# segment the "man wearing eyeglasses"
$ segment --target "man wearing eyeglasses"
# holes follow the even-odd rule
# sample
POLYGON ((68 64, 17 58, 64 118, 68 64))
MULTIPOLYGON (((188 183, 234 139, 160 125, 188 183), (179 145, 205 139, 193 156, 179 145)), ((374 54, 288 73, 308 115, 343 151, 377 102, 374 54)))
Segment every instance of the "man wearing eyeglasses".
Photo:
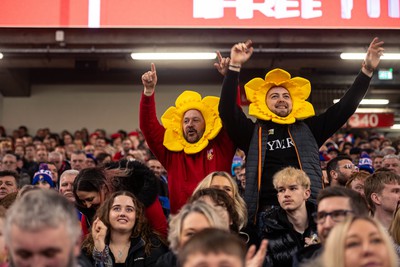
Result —
POLYGON ((400 176, 391 171, 379 171, 374 174, 368 177, 365 182, 364 189, 366 198, 369 204, 374 215, 374 218, 381 222, 382 225, 388 229, 393 219, 393 215, 397 208, 397 206, 400 201, 400 176))
POLYGON ((327 174, 329 182, 331 186, 345 186, 347 182, 353 173, 358 172, 358 167, 353 164, 350 157, 346 156, 339 156, 337 157, 332 159, 328 162, 327 167, 327 174))
POLYGON ((296 253, 296 254, 293 258, 293 267, 296 267, 307 261, 311 260, 317 257, 322 251, 323 246, 330 232, 336 224, 344 220, 349 216, 360 216, 358 215, 368 216, 369 211, 365 199, 357 192, 347 188, 339 186, 328 187, 320 191, 317 200, 318 206, 317 213, 313 214, 314 219, 317 226, 317 230, 320 243, 308 246, 296 253))

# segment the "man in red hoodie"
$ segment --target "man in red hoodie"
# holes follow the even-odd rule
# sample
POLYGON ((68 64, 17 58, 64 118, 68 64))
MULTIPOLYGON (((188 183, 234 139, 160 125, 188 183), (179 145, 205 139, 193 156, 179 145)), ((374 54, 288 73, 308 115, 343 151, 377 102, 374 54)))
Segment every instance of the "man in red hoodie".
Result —
POLYGON ((161 119, 163 126, 158 120, 156 114, 154 90, 157 83, 157 77, 155 65, 151 64, 151 70, 142 75, 142 82, 144 86, 140 104, 140 127, 151 150, 167 171, 171 211, 172 214, 176 213, 186 202, 199 182, 212 171, 225 171, 229 173, 235 151, 235 146, 223 128, 218 111, 219 98, 210 96, 203 98, 196 92, 190 91, 183 92, 177 99, 174 107, 170 107, 163 115, 161 119))

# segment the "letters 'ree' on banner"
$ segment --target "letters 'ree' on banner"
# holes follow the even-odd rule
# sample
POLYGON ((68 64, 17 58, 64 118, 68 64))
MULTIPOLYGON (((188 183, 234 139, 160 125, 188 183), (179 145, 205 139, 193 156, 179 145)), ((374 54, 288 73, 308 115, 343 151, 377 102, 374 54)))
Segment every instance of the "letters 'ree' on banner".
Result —
POLYGON ((0 0, 0 27, 63 27, 86 28, 153 28, 309 28, 327 28, 354 29, 358 28, 395 29, 400 29, 400 0, 166 0, 39 0, 0 0))

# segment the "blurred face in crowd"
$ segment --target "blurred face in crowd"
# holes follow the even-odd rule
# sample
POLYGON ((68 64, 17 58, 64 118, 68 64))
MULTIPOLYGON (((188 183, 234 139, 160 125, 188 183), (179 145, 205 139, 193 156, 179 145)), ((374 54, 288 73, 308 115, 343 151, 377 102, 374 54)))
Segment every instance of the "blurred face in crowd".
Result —
POLYGON ((383 167, 387 168, 394 172, 395 174, 400 175, 400 160, 396 158, 387 158, 382 161, 383 167))
POLYGON ((384 184, 384 187, 381 193, 373 193, 371 194, 371 198, 375 204, 375 206, 379 206, 380 208, 388 213, 394 213, 396 210, 397 205, 400 200, 400 185, 397 183, 393 183, 389 184, 384 184))
POLYGON ((159 161, 155 159, 152 159, 147 162, 148 167, 155 173, 157 177, 160 177, 162 174, 164 169, 160 162, 159 161))
POLYGON ((2 170, 16 171, 17 167, 17 160, 15 156, 11 155, 5 155, 2 160, 2 162, 1 166, 2 170))
POLYGON ((86 161, 86 166, 87 168, 96 167, 96 165, 95 161, 91 158, 87 158, 86 161))
POLYGON ((345 213, 340 211, 351 211, 350 200, 346 197, 329 197, 322 199, 318 204, 317 214, 332 214, 329 216, 317 216, 325 218, 320 222, 316 222, 317 224, 318 237, 319 237, 322 243, 324 243, 328 236, 332 228, 339 222, 345 220, 346 216, 352 213, 345 213))
POLYGON ((211 227, 210 223, 206 217, 202 214, 197 212, 192 212, 186 216, 182 223, 182 227, 180 235, 180 247, 182 247, 195 233, 199 232, 204 229, 211 227))
POLYGON ((345 267, 379 266, 384 267, 390 267, 389 254, 386 245, 381 234, 376 226, 367 220, 359 219, 353 222, 348 231, 345 238, 345 267))
POLYGON ((56 166, 54 164, 48 163, 47 165, 52 175, 52 181, 55 183, 53 184, 57 184, 58 180, 58 172, 56 166))
POLYGON ((365 197, 364 189, 365 179, 354 179, 350 184, 350 189, 351 189, 358 192, 359 193, 364 197, 365 197))
POLYGON ((71 156, 71 168, 79 171, 85 168, 86 168, 86 155, 82 153, 83 154, 78 154, 72 153, 71 156))
POLYGON ((69 267, 76 266, 75 259, 80 254, 80 247, 79 242, 73 242, 72 238, 69 235, 65 224, 61 224, 55 227, 45 227, 44 229, 35 231, 24 230, 16 225, 11 226, 11 242, 7 245, 10 257, 10 266, 19 267, 32 267, 41 266, 64 267, 69 267))
POLYGON ((97 140, 96 138, 95 144, 95 148, 100 149, 101 149, 105 148, 107 144, 106 145, 106 141, 102 138, 98 138, 97 140))
POLYGON ((344 186, 347 182, 353 173, 354 173, 358 172, 358 169, 349 159, 339 160, 336 170, 332 170, 331 173, 332 179, 336 181, 338 184, 344 186))
POLYGON ((48 157, 48 161, 54 163, 55 166, 57 170, 60 170, 62 166, 62 157, 57 155, 51 154, 48 157))
POLYGON ((232 182, 228 180, 228 178, 223 176, 217 175, 213 177, 211 182, 210 187, 213 188, 219 189, 225 191, 229 196, 233 198, 233 189, 232 182))
POLYGON ((105 190, 101 190, 100 192, 96 191, 81 191, 77 190, 76 193, 80 202, 87 208, 91 208, 96 209, 102 204, 105 198, 106 193, 105 190))
POLYGON ((32 158, 33 160, 36 154, 36 151, 34 147, 32 146, 27 146, 25 149, 25 156, 26 158, 31 160, 32 158))
POLYGON ((292 181, 279 182, 277 185, 278 197, 278 201, 281 207, 286 211, 294 211, 305 205, 305 201, 310 197, 310 189, 306 189, 301 184, 300 186, 294 178, 292 181))
POLYGON ((267 106, 272 112, 281 117, 286 117, 291 113, 293 106, 291 97, 289 92, 286 88, 282 87, 274 87, 270 89, 269 89, 266 96, 266 104, 267 106))
POLYGON ((73 141, 73 139, 71 135, 67 134, 63 136, 64 145, 66 145, 71 144, 73 141))
POLYGON ((47 151, 47 150, 46 146, 41 143, 39 144, 37 144, 36 147, 36 152, 41 151, 47 151))
POLYGON ((38 152, 37 150, 36 157, 36 161, 40 163, 41 162, 47 162, 48 158, 47 156, 47 152, 43 150, 39 150, 38 152))
POLYGON ((15 148, 14 153, 20 157, 21 158, 23 158, 25 154, 25 151, 23 146, 15 146, 15 148))
POLYGON ((73 192, 73 184, 75 179, 77 175, 75 174, 66 174, 61 176, 60 183, 59 192, 70 201, 73 202, 75 202, 75 198, 73 192))
POLYGON ((0 199, 2 199, 9 194, 15 192, 17 192, 18 188, 17 187, 17 182, 13 176, 2 176, 4 177, 0 177, 0 199))
POLYGON ((376 170, 384 166, 382 164, 383 158, 383 157, 375 157, 373 161, 373 168, 376 170))
POLYGON ((50 184, 45 181, 40 181, 34 185, 36 186, 43 189, 49 189, 51 188, 50 184))
POLYGON ((188 143, 195 143, 199 141, 203 135, 205 130, 205 121, 200 111, 192 109, 185 112, 182 123, 184 137, 188 143))
POLYGON ((95 149, 94 145, 86 145, 84 149, 85 153, 88 154, 94 154, 95 150, 95 149))
POLYGON ((244 190, 246 186, 246 169, 244 168, 242 168, 240 172, 239 172, 237 176, 240 181, 241 186, 244 190))
POLYGON ((132 143, 129 139, 125 139, 122 143, 122 147, 123 149, 126 153, 130 151, 132 148, 132 143))

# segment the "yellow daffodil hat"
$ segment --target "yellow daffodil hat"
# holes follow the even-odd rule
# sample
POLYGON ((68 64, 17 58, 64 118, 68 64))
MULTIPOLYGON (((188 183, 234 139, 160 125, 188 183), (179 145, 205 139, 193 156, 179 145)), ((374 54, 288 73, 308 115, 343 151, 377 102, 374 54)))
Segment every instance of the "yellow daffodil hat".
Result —
POLYGON ((311 92, 311 85, 308 79, 297 77, 291 78, 291 75, 286 71, 278 68, 268 72, 264 79, 258 77, 249 81, 245 86, 246 97, 251 103, 249 107, 249 114, 259 119, 266 120, 271 120, 276 123, 283 124, 292 124, 297 120, 301 120, 315 115, 314 109, 311 103, 306 101, 311 92), (292 100, 293 106, 291 113, 286 117, 281 117, 272 112, 267 106, 266 101, 265 101, 267 92, 272 88, 277 86, 286 88, 289 92, 292 100))
POLYGON ((164 135, 164 139, 163 143, 166 148, 172 151, 178 152, 184 150, 185 153, 190 154, 197 153, 206 148, 210 141, 216 137, 222 128, 222 122, 219 116, 218 108, 219 102, 219 98, 214 96, 209 96, 202 98, 199 93, 192 91, 185 91, 180 95, 179 95, 175 102, 175 106, 169 107, 162 116, 161 119, 163 125, 166 130, 164 135), (205 121, 205 130, 203 135, 199 141, 193 144, 186 141, 183 134, 182 123, 185 112, 194 109, 200 111, 205 121))

